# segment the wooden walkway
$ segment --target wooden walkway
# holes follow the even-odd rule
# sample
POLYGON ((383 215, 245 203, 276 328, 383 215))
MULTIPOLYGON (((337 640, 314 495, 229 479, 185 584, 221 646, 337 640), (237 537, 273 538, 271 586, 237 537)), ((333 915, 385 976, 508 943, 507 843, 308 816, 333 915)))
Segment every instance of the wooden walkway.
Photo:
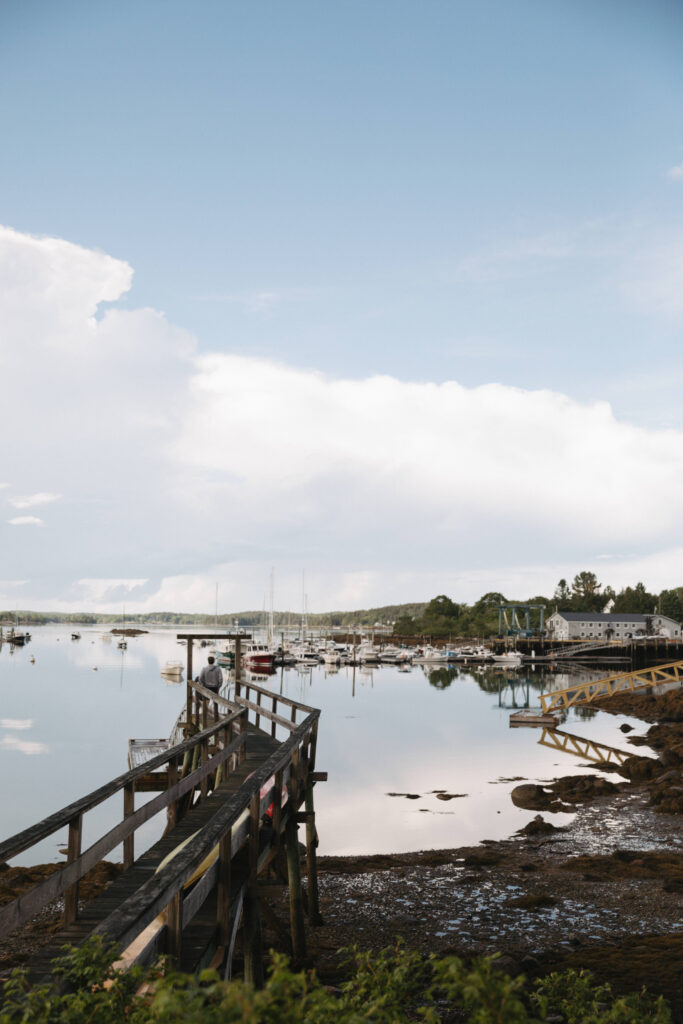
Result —
POLYGON ((165 952, 182 969, 191 971, 211 963, 230 976, 237 932, 241 925, 245 976, 258 985, 262 980, 261 901, 265 881, 289 886, 291 950, 296 959, 305 956, 304 908, 311 923, 319 923, 313 786, 327 776, 314 771, 319 711, 253 685, 236 683, 236 696, 231 702, 189 682, 186 731, 194 735, 0 845, 0 860, 10 860, 68 824, 69 835, 67 864, 24 895, 0 909, 0 936, 5 936, 61 897, 64 901, 64 927, 29 963, 30 976, 37 982, 51 974, 51 962, 65 943, 78 945, 94 934, 119 944, 123 964, 144 963, 165 952), (83 907, 78 902, 78 882, 100 859, 123 842, 124 872, 99 896, 83 907), (124 819, 87 850, 81 851, 83 814, 118 792, 123 792, 124 819), (162 811, 167 819, 165 834, 136 860, 134 853, 135 830, 162 811), (302 885, 298 823, 306 825, 306 902, 302 885), (135 809, 135 792, 160 792, 135 809))
POLYGON ((539 696, 544 713, 562 710, 577 704, 588 704, 597 700, 623 693, 642 691, 667 683, 681 683, 683 679, 683 660, 644 669, 615 674, 589 683, 585 683, 547 692, 539 696))

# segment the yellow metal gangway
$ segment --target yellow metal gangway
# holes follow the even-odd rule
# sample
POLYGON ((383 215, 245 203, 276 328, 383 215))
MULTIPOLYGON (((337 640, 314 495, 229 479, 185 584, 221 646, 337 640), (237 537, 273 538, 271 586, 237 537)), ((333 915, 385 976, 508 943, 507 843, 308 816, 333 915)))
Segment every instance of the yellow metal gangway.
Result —
POLYGON ((638 670, 620 673, 590 682, 548 692, 540 695, 540 700, 544 713, 565 709, 577 704, 588 704, 600 699, 623 693, 636 692, 663 684, 683 682, 683 660, 638 670))
POLYGON ((580 736, 555 729, 544 728, 538 743, 557 751, 575 756, 579 756, 598 764, 610 764, 621 765, 633 755, 633 751, 625 751, 580 736))

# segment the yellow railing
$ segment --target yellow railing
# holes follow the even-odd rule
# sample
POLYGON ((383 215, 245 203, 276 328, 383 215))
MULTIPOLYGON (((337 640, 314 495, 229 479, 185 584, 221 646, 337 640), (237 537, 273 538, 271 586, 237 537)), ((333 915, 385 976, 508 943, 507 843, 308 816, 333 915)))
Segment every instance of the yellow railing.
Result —
POLYGON ((573 705, 590 703, 596 700, 626 692, 634 692, 659 685, 663 683, 680 682, 683 678, 683 661, 677 661, 644 669, 612 675, 595 681, 545 693, 539 696, 544 713, 568 708, 573 705))
POLYGON ((538 743, 560 752, 581 757, 596 763, 622 765, 633 753, 608 746, 579 736, 553 729, 544 728, 538 743))

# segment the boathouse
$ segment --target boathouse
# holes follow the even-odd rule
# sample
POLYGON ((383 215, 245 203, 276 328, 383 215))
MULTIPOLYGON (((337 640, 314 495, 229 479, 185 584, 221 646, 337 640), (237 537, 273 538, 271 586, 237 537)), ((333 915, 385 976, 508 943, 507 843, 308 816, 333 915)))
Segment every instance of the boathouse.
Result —
POLYGON ((650 614, 589 612, 557 611, 546 620, 546 627, 549 638, 556 640, 589 640, 594 639, 617 640, 627 640, 648 635, 675 638, 681 637, 681 624, 668 617, 657 613, 650 614))

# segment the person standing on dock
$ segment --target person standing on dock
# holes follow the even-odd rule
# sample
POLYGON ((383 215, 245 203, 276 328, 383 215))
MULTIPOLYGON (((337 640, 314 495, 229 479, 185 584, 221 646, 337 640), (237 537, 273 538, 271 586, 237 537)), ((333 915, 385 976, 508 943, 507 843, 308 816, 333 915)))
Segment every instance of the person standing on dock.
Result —
POLYGON ((222 671, 219 665, 215 663, 215 657, 209 656, 207 665, 202 668, 199 677, 199 684, 209 690, 218 693, 223 683, 223 678, 222 671))

